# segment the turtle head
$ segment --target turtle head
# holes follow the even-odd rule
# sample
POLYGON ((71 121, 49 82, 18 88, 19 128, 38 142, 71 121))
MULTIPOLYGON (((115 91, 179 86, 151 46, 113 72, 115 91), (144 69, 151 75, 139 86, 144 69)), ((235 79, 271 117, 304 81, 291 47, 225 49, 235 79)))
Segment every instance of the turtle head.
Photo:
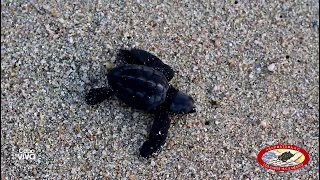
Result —
MULTIPOLYGON (((196 112, 196 108, 194 104, 194 100, 189 96, 185 93, 177 90, 172 87, 169 88, 173 88, 175 92, 173 93, 171 98, 172 98, 169 109, 170 112, 181 114, 185 114, 192 113, 196 112)), ((172 89, 171 90, 172 92, 172 89)))

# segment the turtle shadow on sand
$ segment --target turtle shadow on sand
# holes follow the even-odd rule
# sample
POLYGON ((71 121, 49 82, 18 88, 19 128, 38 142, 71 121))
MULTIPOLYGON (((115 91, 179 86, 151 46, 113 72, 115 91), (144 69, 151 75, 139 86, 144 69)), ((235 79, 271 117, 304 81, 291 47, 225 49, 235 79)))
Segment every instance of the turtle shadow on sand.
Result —
POLYGON ((147 158, 151 156, 156 152, 160 151, 161 147, 165 142, 171 122, 168 116, 169 113, 184 114, 196 112, 196 110, 193 99, 185 93, 178 90, 169 84, 175 73, 171 67, 164 63, 156 56, 146 51, 137 49, 125 50, 121 49, 118 54, 117 59, 118 61, 122 61, 127 63, 118 66, 112 69, 107 74, 109 87, 93 88, 85 96, 86 103, 89 105, 95 105, 102 102, 114 94, 120 101, 136 109, 148 112, 154 114, 154 120, 150 131, 148 140, 144 142, 140 150, 140 155, 147 158))

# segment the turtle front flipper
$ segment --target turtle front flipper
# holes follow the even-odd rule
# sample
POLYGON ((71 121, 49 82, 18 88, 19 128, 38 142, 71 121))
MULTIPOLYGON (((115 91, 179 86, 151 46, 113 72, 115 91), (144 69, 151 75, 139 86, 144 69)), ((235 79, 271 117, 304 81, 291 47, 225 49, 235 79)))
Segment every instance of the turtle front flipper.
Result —
POLYGON ((90 91, 86 94, 85 99, 86 103, 89 105, 95 105, 102 102, 106 99, 113 95, 115 93, 112 90, 106 87, 101 87, 103 88, 96 88, 90 89, 90 91))
POLYGON ((138 49, 125 50, 121 49, 119 52, 118 57, 118 59, 123 60, 128 63, 131 64, 145 65, 153 68, 159 71, 164 74, 168 82, 172 79, 175 73, 173 69, 168 65, 164 63, 156 56, 146 51, 138 49))
POLYGON ((149 158, 154 153, 160 151, 161 147, 165 142, 170 126, 170 122, 171 122, 168 116, 168 114, 164 113, 158 113, 160 114, 156 114, 153 123, 149 136, 149 139, 146 141, 144 143, 140 149, 140 154, 142 157, 149 158))

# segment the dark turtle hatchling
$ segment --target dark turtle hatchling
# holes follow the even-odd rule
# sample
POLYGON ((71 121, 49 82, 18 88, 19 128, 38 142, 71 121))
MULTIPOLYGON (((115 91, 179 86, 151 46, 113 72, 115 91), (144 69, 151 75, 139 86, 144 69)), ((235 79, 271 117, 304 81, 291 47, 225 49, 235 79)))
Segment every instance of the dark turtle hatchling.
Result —
POLYGON ((174 72, 171 67, 164 63, 157 57, 145 51, 137 49, 132 49, 130 50, 120 50, 117 59, 122 60, 128 63, 116 67, 110 70, 107 74, 109 87, 95 88, 90 90, 85 98, 88 105, 94 105, 102 102, 110 96, 114 95, 124 103, 134 108, 155 114, 155 116, 148 140, 144 143, 140 149, 140 155, 143 157, 149 157, 154 153, 160 150, 165 141, 170 125, 170 120, 167 113, 192 113, 196 111, 195 109, 194 100, 189 96, 173 87, 169 82, 174 77, 174 72))

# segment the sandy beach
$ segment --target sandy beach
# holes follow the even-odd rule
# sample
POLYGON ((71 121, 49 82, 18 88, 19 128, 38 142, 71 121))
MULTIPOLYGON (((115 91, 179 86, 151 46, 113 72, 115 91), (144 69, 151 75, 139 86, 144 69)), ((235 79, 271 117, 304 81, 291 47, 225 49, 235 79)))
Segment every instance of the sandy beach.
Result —
POLYGON ((68 1, 61 0, 51 1, 27 1, 1 0, 1 179, 106 179, 110 180, 189 179, 220 179, 224 180, 251 179, 319 179, 319 1, 314 0, 274 1, 158 1, 68 1), (172 121, 168 138, 161 152, 149 159, 139 158, 139 149, 147 137, 154 115, 125 106, 115 96, 94 107, 84 103, 84 96, 91 88, 104 86, 108 84, 105 74, 114 66, 120 64, 115 59, 120 48, 139 48, 153 53, 177 72, 170 83, 194 98, 198 113, 183 115, 169 115, 172 121), (281 173, 264 168, 257 162, 257 155, 261 149, 274 144, 293 144, 306 150, 311 158, 307 165, 297 170, 281 173), (18 159, 18 153, 34 154, 32 159, 18 159))

